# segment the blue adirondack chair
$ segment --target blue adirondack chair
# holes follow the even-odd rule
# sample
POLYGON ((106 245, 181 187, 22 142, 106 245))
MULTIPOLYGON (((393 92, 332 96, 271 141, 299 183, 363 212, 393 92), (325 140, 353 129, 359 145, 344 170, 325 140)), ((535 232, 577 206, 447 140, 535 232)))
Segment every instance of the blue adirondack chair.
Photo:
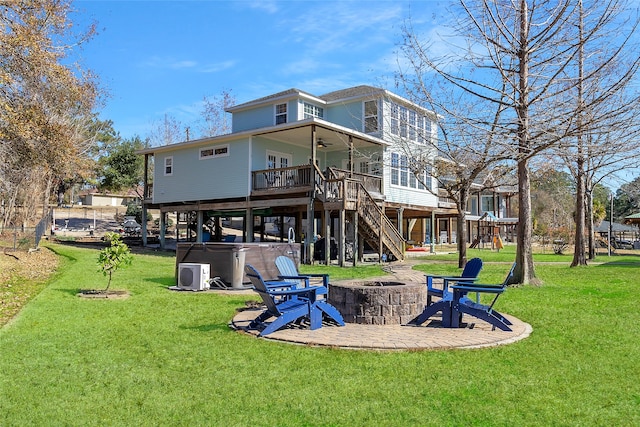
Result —
POLYGON ((322 287, 318 290, 317 295, 322 295, 326 298, 328 292, 329 278, 329 274, 303 274, 299 273, 293 260, 286 256, 281 255, 276 258, 275 263, 278 270, 280 279, 289 282, 295 282, 297 288, 307 287, 312 285, 322 287), (310 282, 314 279, 314 283, 310 282))
POLYGON ((443 298, 448 294, 448 286, 450 282, 457 282, 461 281, 470 282, 477 280, 479 274, 484 264, 480 258, 473 258, 467 262, 460 276, 431 275, 425 275, 427 286, 427 306, 432 305, 432 297, 435 296, 443 298), (434 287, 433 281, 435 278, 443 281, 443 288, 441 289, 434 287))
MULTIPOLYGON (((261 275, 253 266, 248 263, 245 267, 245 273, 253 285, 255 290, 261 297, 266 307, 265 311, 258 316, 248 326, 253 329, 262 329, 259 335, 265 336, 293 322, 300 322, 306 319, 310 321, 310 329, 314 330, 322 327, 323 314, 338 325, 344 326, 344 320, 336 308, 325 302, 317 300, 317 292, 319 287, 291 288, 287 290, 284 282, 281 289, 276 290, 272 287, 268 287, 261 275), (273 321, 266 325, 265 321, 273 317, 273 321), (286 297, 281 300, 276 299, 279 297, 286 297)), ((271 285, 275 285, 275 281, 270 281, 271 285)))
POLYGON ((442 312, 442 327, 458 328, 462 320, 462 315, 466 313, 470 315, 486 321, 494 326, 506 331, 512 331, 509 327, 512 323, 502 315, 493 309, 493 307, 499 295, 504 292, 513 275, 515 262, 502 285, 491 285, 477 284, 470 282, 459 282, 450 286, 452 290, 439 301, 428 306, 425 309, 417 318, 410 322, 411 325, 419 325, 423 323, 438 312, 442 312), (474 302, 465 296, 470 292, 483 293, 490 293, 495 295, 494 299, 489 306, 474 302))
POLYGON ((504 331, 511 331, 511 322, 493 308, 498 298, 507 288, 513 277, 516 264, 514 262, 506 278, 502 284, 494 285, 460 283, 450 286, 453 292, 452 305, 452 327, 458 327, 462 320, 463 313, 483 320, 504 331), (464 296, 470 292, 483 293, 495 295, 493 299, 489 305, 485 305, 472 301, 464 296))

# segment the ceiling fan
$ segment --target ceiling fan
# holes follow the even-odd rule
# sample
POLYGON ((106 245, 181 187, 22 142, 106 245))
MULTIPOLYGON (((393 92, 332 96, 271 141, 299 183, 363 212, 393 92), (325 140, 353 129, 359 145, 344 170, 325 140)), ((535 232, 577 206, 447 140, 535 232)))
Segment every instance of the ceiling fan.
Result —
POLYGON ((329 143, 328 143, 321 138, 318 138, 317 141, 317 146, 321 148, 325 148, 333 144, 329 143))

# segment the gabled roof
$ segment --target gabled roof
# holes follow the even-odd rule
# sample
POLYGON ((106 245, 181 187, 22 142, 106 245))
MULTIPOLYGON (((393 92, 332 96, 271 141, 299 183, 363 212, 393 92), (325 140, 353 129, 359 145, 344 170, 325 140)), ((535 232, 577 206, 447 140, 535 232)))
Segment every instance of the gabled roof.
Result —
POLYGON ((353 87, 339 90, 327 93, 321 96, 317 96, 301 90, 293 88, 263 97, 240 104, 226 108, 226 112, 233 113, 265 104, 271 104, 275 101, 279 101, 284 102, 288 100, 299 98, 305 98, 319 104, 329 104, 343 102, 353 100, 378 97, 382 96, 391 99, 403 105, 421 110, 427 114, 434 114, 431 111, 385 89, 380 88, 368 85, 360 85, 353 87))
POLYGON ((388 99, 392 100, 397 103, 412 109, 420 110, 426 114, 433 115, 433 112, 403 97, 385 89, 380 88, 368 85, 361 85, 331 92, 320 96, 319 98, 323 99, 329 104, 368 98, 376 98, 381 96, 388 99))
POLYGON ((385 93, 385 90, 375 87, 367 85, 361 85, 354 87, 330 92, 319 97, 327 102, 334 102, 340 100, 365 97, 385 93))
POLYGON ((295 88, 292 88, 287 90, 249 101, 244 103, 229 107, 224 110, 227 112, 233 112, 257 106, 261 104, 266 104, 271 103, 276 100, 280 100, 283 101, 300 97, 311 99, 317 102, 323 103, 325 101, 309 93, 295 88))

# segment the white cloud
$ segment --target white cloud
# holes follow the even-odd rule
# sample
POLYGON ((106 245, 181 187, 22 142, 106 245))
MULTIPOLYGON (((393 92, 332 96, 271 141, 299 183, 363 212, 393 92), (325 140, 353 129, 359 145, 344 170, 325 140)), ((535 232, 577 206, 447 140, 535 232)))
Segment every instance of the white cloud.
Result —
POLYGON ((310 8, 300 15, 280 22, 280 26, 290 31, 294 42, 304 44, 309 52, 316 55, 344 49, 362 49, 369 45, 373 40, 381 37, 386 38, 393 38, 393 26, 402 19, 403 6, 390 2, 331 2, 320 7, 310 8))
POLYGON ((270 14, 276 14, 279 10, 276 0, 258 0, 256 1, 252 1, 248 3, 248 6, 253 9, 262 10, 270 14))
POLYGON ((202 64, 196 60, 182 59, 182 60, 166 57, 153 56, 139 65, 143 67, 160 69, 181 70, 192 70, 204 73, 213 73, 222 71, 233 67, 237 62, 233 60, 229 60, 211 63, 202 64))
POLYGON ((205 73, 213 73, 225 70, 233 67, 237 62, 233 60, 227 60, 222 62, 207 64, 202 66, 198 71, 205 73))
POLYGON ((176 69, 193 68, 195 67, 199 64, 195 61, 189 60, 180 60, 182 61, 177 61, 167 64, 168 68, 176 69))
POLYGON ((192 60, 178 60, 169 57, 151 56, 146 60, 138 64, 143 67, 153 68, 168 69, 179 69, 192 68, 197 66, 197 62, 192 60))

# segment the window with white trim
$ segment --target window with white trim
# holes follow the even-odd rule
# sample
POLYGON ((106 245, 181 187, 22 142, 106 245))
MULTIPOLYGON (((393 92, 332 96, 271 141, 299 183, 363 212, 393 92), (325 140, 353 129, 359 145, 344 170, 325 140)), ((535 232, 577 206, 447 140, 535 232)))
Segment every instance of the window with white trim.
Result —
POLYGON ((431 189, 432 183, 431 171, 432 169, 430 165, 427 165, 423 171, 418 171, 418 166, 415 161, 407 156, 396 153, 391 153, 391 184, 399 186, 421 190, 431 189))
POLYGON ((391 133, 395 135, 399 135, 399 105, 392 102, 391 107, 391 133))
POLYGON ((267 162, 266 167, 267 169, 286 168, 290 166, 292 162, 292 157, 290 154, 275 152, 268 149, 267 153, 267 162))
POLYGON ((408 177, 409 173, 408 166, 408 159, 406 155, 401 155, 400 158, 400 181, 399 185, 403 186, 408 187, 408 177))
POLYGON ((391 103, 390 108, 390 133, 424 145, 431 138, 431 121, 427 116, 419 114, 417 111, 395 103, 391 103))
POLYGON ((288 104, 285 103, 281 104, 276 104, 275 107, 275 124, 277 125, 287 123, 287 105, 288 104))
POLYGON ((378 103, 376 99, 371 101, 364 101, 364 133, 374 133, 379 131, 378 120, 378 103))
POLYGON ((199 159, 207 159, 219 157, 224 157, 229 156, 229 145, 228 144, 224 145, 212 147, 209 147, 200 149, 199 159))
POLYGON ((482 212, 494 212, 494 199, 493 195, 482 195, 481 198, 481 208, 482 212))
POLYGON ((399 185, 399 169, 400 159, 399 161, 400 156, 396 153, 392 153, 391 156, 391 184, 394 185, 399 185))
POLYGON ((169 157, 165 157, 164 160, 164 174, 165 176, 169 176, 173 175, 173 157, 171 156, 169 157))
POLYGON ((303 110, 304 114, 303 115, 304 119, 305 119, 313 117, 319 118, 323 118, 323 108, 306 102, 303 105, 303 110))
POLYGON ((408 134, 407 130, 408 128, 407 118, 408 114, 408 110, 405 106, 400 106, 400 119, 399 123, 400 129, 400 135, 402 138, 406 138, 408 134))

